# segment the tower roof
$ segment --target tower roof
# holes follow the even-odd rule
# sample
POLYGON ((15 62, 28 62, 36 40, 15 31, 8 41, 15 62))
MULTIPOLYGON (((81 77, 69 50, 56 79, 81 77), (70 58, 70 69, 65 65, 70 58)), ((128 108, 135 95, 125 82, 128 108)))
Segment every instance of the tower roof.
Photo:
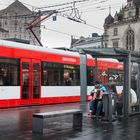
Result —
POLYGON ((14 2, 13 3, 3 10, 3 11, 8 12, 22 13, 24 12, 25 14, 27 12, 28 13, 32 11, 25 6, 18 0, 14 0, 16 1, 14 2))
POLYGON ((118 20, 122 20, 123 16, 123 10, 120 10, 119 14, 118 12, 118 20))
POLYGON ((104 25, 108 25, 114 22, 114 19, 111 15, 110 13, 105 19, 105 21, 104 25))

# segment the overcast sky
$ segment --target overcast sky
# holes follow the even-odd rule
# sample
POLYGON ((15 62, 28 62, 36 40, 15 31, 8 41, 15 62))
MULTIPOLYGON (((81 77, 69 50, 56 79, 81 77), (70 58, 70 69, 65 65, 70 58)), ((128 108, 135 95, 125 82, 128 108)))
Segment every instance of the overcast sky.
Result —
MULTIPOLYGON (((75 7, 79 10, 79 14, 81 17, 81 19, 86 21, 86 24, 79 23, 68 19, 58 15, 56 21, 52 21, 52 17, 41 23, 46 26, 42 26, 41 30, 42 44, 50 48, 59 47, 65 47, 69 48, 70 46, 71 39, 71 35, 75 36, 75 38, 82 36, 86 37, 91 36, 92 33, 97 32, 100 36, 103 32, 103 29, 104 19, 108 16, 109 12, 109 7, 111 7, 111 13, 114 17, 115 12, 117 11, 119 12, 121 7, 126 4, 126 0, 88 0, 90 1, 80 2, 75 4, 75 7)), ((76 12, 78 12, 73 10, 73 14, 71 10, 69 10, 74 5, 72 4, 68 4, 69 2, 73 2, 74 0, 19 0, 21 2, 25 4, 29 8, 35 11, 36 7, 45 7, 54 5, 58 5, 60 6, 51 7, 50 9, 46 8, 40 10, 60 9, 67 7, 66 9, 70 11, 60 13, 67 15, 67 18, 71 13, 71 17, 74 17, 76 12), (66 4, 61 6, 60 5, 60 4, 66 4)), ((0 0, 0 9, 3 9, 16 0, 0 0)), ((74 1, 83 1, 81 0, 76 0, 74 1)))

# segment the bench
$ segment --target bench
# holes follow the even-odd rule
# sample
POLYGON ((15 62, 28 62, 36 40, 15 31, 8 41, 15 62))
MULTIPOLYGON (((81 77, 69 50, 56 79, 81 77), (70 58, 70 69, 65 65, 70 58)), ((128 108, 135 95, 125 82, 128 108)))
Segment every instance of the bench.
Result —
POLYGON ((35 133, 39 134, 43 134, 44 119, 50 118, 52 117, 56 117, 60 116, 73 114, 73 128, 77 128, 77 127, 81 128, 82 126, 82 111, 79 109, 73 109, 69 110, 55 111, 52 112, 38 113, 33 114, 32 126, 32 130, 35 135, 35 133))

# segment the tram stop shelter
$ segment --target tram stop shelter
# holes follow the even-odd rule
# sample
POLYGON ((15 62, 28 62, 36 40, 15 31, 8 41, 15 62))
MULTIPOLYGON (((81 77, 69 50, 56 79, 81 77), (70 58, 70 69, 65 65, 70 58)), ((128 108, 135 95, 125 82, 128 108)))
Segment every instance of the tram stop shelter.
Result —
POLYGON ((87 90, 87 81, 86 76, 87 78, 86 65, 86 58, 87 54, 89 54, 95 59, 95 63, 96 71, 97 73, 97 59, 100 58, 111 58, 119 60, 119 62, 122 62, 124 67, 124 81, 122 87, 123 85, 123 93, 122 91, 123 97, 123 117, 127 117, 135 114, 139 114, 140 112, 140 53, 119 48, 86 48, 79 51, 80 55, 80 63, 81 61, 80 69, 81 87, 81 94, 80 98, 82 110, 84 106, 84 102, 86 102, 87 90), (135 77, 135 81, 136 85, 135 92, 131 87, 132 83, 133 85, 132 77, 135 77), (136 98, 135 102, 131 103, 131 101, 133 94, 136 98), (134 64, 136 68, 138 70, 134 72, 134 68, 133 69, 134 64), (134 73, 136 74, 134 76, 133 72, 134 73))

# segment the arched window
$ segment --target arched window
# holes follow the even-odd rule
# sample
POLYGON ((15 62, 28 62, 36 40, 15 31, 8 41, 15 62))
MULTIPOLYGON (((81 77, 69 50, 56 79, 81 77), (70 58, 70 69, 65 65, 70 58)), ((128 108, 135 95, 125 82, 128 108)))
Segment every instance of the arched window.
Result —
POLYGON ((126 37, 126 49, 129 50, 134 51, 135 47, 135 42, 134 35, 134 31, 130 30, 128 30, 126 37))

